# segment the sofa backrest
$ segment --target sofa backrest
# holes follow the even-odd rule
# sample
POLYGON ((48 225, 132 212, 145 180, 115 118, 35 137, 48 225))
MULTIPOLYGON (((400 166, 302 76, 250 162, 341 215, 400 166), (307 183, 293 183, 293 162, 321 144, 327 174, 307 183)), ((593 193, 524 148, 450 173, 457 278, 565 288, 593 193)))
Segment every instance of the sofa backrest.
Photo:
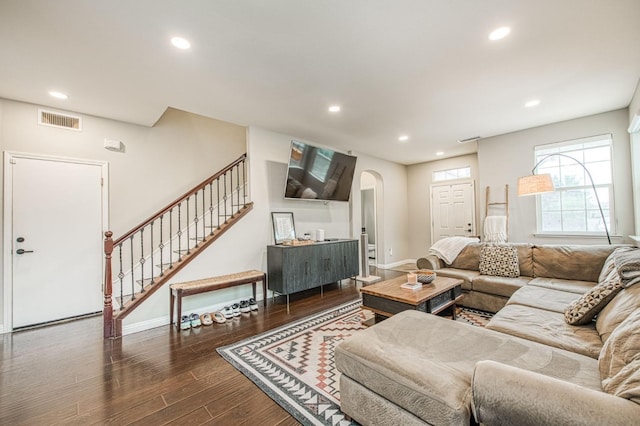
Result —
POLYGON ((617 246, 609 245, 534 245, 533 250, 533 276, 564 279, 598 282, 599 277, 604 264, 607 258, 617 246))
MULTIPOLYGON (((468 270, 479 270, 480 251, 482 247, 489 243, 471 243, 464 248, 458 255, 449 267, 468 270)), ((517 247, 520 272, 520 275, 527 276, 533 276, 533 253, 532 251, 533 245, 529 243, 506 243, 510 246, 517 247)))

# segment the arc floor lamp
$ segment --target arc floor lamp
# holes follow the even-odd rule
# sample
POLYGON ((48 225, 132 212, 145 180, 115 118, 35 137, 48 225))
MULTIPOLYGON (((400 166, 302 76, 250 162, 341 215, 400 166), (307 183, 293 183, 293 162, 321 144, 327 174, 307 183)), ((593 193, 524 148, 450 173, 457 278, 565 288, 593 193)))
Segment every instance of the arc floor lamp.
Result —
POLYGON ((535 172, 539 165, 550 157, 557 156, 564 157, 570 159, 582 167, 588 176, 593 189, 602 220, 609 245, 611 245, 611 240, 606 221, 592 176, 591 174, 584 164, 572 157, 561 153, 555 153, 547 155, 543 158, 533 167, 531 175, 518 178, 518 196, 529 195, 533 195, 548 192, 553 192, 555 188, 550 174, 536 174, 535 172))

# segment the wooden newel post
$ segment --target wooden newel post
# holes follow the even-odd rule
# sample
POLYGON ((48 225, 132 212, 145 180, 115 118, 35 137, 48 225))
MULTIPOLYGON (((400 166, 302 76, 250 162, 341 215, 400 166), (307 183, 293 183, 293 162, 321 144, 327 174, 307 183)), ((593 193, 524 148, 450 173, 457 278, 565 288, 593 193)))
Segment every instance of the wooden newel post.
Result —
POLYGON ((110 231, 105 232, 104 250, 105 254, 105 271, 104 294, 103 320, 104 322, 104 339, 115 337, 114 321, 113 320, 112 291, 112 268, 111 261, 113 249, 113 242, 112 237, 113 233, 110 231))

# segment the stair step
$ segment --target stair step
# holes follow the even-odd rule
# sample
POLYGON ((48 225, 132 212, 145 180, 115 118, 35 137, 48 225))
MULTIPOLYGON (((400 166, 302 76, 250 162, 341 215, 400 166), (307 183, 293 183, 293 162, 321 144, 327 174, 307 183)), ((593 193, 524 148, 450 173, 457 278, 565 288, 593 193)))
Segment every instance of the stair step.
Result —
MULTIPOLYGON (((143 282, 145 287, 149 285, 151 285, 152 279, 153 278, 146 278, 143 280, 136 280, 136 283, 140 286, 143 282)), ((162 278, 159 276, 155 276, 154 278, 153 276, 154 284, 160 278, 162 278)))

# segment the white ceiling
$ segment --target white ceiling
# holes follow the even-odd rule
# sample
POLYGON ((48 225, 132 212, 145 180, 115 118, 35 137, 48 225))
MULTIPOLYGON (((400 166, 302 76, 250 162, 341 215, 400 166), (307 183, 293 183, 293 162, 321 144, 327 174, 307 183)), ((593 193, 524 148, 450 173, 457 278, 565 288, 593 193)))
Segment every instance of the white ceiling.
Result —
POLYGON ((627 107, 640 77, 640 0, 408 0, 108 0, 0 0, 0 97, 152 126, 168 106, 243 125, 255 125, 325 145, 407 164, 436 159, 436 150, 452 156, 476 151, 476 143, 458 144, 457 140, 475 136, 485 137, 627 107), (498 42, 488 41, 488 32, 504 24, 513 28, 510 36, 498 42), (192 48, 186 52, 173 48, 168 40, 177 34, 191 40, 192 48), (69 100, 55 100, 47 94, 51 90, 66 92, 69 100), (534 97, 542 101, 537 108, 523 108, 523 104, 534 97), (334 103, 343 106, 339 114, 329 114, 326 108, 334 103), (407 143, 397 141, 400 134, 411 136, 407 143))

